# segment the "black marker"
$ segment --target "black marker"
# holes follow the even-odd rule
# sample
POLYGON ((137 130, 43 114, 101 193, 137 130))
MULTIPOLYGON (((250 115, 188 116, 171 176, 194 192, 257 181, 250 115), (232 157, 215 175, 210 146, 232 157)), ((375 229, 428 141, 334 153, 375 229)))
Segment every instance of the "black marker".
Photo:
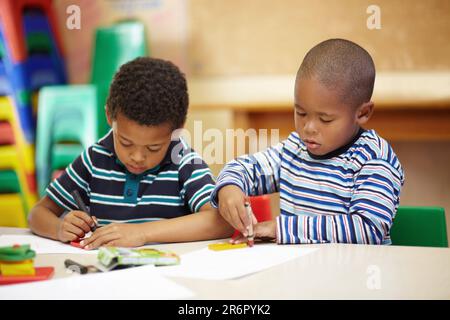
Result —
POLYGON ((100 271, 94 266, 90 266, 92 265, 86 266, 81 264, 75 261, 68 259, 67 258, 64 262, 66 268, 72 271, 73 272, 77 272, 81 274, 84 274, 98 272, 100 271))
MULTIPOLYGON (((71 194, 76 202, 79 209, 84 212, 87 213, 92 219, 92 217, 89 210, 84 203, 78 191, 77 190, 73 190, 71 194)), ((93 231, 95 231, 97 227, 97 224, 94 218, 94 226, 90 229, 93 231)))

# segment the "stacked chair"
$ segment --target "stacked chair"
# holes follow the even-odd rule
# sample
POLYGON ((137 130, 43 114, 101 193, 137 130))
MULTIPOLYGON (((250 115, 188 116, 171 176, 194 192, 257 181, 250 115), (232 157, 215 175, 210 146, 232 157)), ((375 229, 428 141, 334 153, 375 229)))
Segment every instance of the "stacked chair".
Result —
POLYGON ((93 144, 98 139, 97 100, 96 87, 89 85, 75 85, 73 86, 52 86, 41 89, 39 96, 38 131, 37 135, 36 158, 37 175, 39 194, 44 195, 47 186, 51 179, 56 178, 75 158, 79 156, 86 147, 93 144))
POLYGON ((10 85, 3 85, 3 90, 0 94, 13 96, 19 117, 22 130, 28 143, 34 143, 35 135, 35 118, 32 103, 32 96, 42 87, 46 85, 66 84, 66 78, 60 40, 57 30, 55 17, 51 8, 51 0, 1 0, 0 5, 0 52, 1 56, 0 77, 5 76, 10 85))
POLYGON ((37 94, 40 88, 47 85, 66 84, 66 76, 62 56, 61 43, 51 5, 51 0, 0 0, 0 7, 0 226, 26 227, 27 214, 37 200, 34 152, 36 125, 35 119, 37 104, 37 94))
POLYGON ((0 98, 0 226, 22 227, 26 227, 26 215, 37 200, 36 192, 35 173, 33 150, 31 145, 27 144, 19 123, 17 114, 11 97, 4 96, 0 98))

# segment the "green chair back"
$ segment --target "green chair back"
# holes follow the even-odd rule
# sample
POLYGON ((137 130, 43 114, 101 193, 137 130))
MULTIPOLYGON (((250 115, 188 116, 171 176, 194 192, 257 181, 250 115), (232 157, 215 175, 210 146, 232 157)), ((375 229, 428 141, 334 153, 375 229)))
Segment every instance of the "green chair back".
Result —
POLYGON ((15 171, 11 170, 7 169, 9 170, 0 170, 0 194, 3 193, 20 193, 21 191, 19 180, 15 171))
POLYGON ((82 153, 84 149, 82 145, 78 144, 54 144, 52 149, 51 162, 51 168, 52 172, 59 169, 63 170, 69 165, 82 153))
POLYGON ((446 228, 445 210, 440 207, 420 207, 402 206, 399 207, 394 219, 391 229, 391 239, 393 245, 415 246, 438 247, 448 247, 447 233, 446 228))
POLYGON ((64 161, 69 157, 73 157, 73 148, 69 147, 68 152, 57 149, 55 153, 53 149, 58 139, 65 140, 68 136, 72 142, 77 142, 81 147, 76 150, 81 150, 90 146, 98 140, 97 99, 97 92, 95 86, 91 85, 78 85, 66 86, 50 86, 42 88, 39 95, 39 100, 36 151, 36 166, 38 189, 40 196, 44 196, 45 190, 51 179, 52 168, 64 161), (51 159, 54 154, 61 154, 61 158, 55 159, 51 159), (69 121, 71 125, 71 130, 67 129, 69 121))
POLYGON ((121 65, 140 56, 147 56, 148 52, 147 50, 145 30, 143 23, 135 21, 124 21, 108 27, 104 27, 96 29, 94 50, 92 64, 91 82, 97 86, 98 94, 98 102, 99 136, 103 136, 109 129, 106 119, 104 109, 110 86, 114 75, 118 70, 121 65))
POLYGON ((52 46, 51 40, 49 35, 43 32, 32 32, 27 35, 26 40, 27 50, 29 54, 33 54, 38 53, 49 55, 51 54, 52 46))

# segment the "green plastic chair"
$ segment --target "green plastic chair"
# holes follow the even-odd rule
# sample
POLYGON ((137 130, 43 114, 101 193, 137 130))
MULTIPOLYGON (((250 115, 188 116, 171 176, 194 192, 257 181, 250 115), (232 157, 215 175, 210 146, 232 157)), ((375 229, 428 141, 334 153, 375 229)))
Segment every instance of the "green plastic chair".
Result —
POLYGON ((27 35, 26 40, 27 49, 28 53, 32 54, 35 53, 41 53, 49 55, 51 54, 52 47, 51 40, 48 34, 47 34, 43 32, 32 32, 27 35))
POLYGON ((19 180, 15 171, 13 170, 0 170, 0 194, 3 193, 18 193, 21 191, 20 184, 19 180))
POLYGON ((95 143, 98 139, 97 102, 97 92, 95 86, 91 85, 78 85, 66 86, 50 86, 42 88, 39 95, 39 99, 36 152, 36 166, 38 189, 39 195, 43 196, 46 188, 50 181, 53 169, 59 166, 67 165, 86 148, 95 143), (58 142, 68 140, 79 143, 74 148, 73 144, 57 146, 58 142))
POLYGON ((445 212, 444 208, 438 207, 420 207, 403 206, 399 207, 394 219, 391 229, 391 239, 393 245, 408 246, 443 247, 448 247, 445 212))
POLYGON ((98 116, 99 124, 98 128, 100 137, 106 134, 109 129, 106 119, 104 109, 109 91, 110 85, 115 74, 121 65, 140 56, 147 56, 148 52, 146 42, 145 28, 142 23, 135 21, 124 21, 108 27, 104 27, 96 29, 94 50, 92 61, 91 83, 97 86, 98 94, 98 116))
POLYGON ((64 169, 78 157, 82 153, 84 149, 81 144, 55 144, 52 149, 51 164, 51 170, 52 172, 59 169, 64 169))

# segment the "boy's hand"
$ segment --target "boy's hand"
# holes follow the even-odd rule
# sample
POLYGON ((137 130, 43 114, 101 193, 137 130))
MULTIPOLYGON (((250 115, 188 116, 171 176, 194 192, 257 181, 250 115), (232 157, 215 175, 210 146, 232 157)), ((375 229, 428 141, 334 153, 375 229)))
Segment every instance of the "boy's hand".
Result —
POLYGON ((114 223, 97 229, 92 235, 92 236, 82 241, 80 244, 84 249, 88 250, 95 249, 101 246, 135 247, 137 247, 145 245, 145 236, 140 225, 133 224, 119 223, 114 223))
POLYGON ((84 237, 86 233, 90 232, 92 227, 95 223, 93 219, 86 213, 82 211, 75 210, 68 213, 63 219, 60 223, 58 231, 58 239, 62 242, 67 242, 79 239, 84 237))
MULTIPOLYGON (((272 241, 276 239, 276 221, 272 220, 270 221, 266 221, 258 223, 257 224, 253 226, 254 234, 254 238, 259 240, 266 241, 272 241)), ((230 240, 230 243, 236 244, 244 242, 247 242, 247 237, 241 234, 236 238, 230 240)))
POLYGON ((246 236, 247 234, 247 226, 249 226, 251 222, 248 218, 245 206, 246 196, 242 190, 238 187, 234 185, 228 185, 221 188, 218 193, 219 211, 223 218, 232 226, 240 232, 246 236))

